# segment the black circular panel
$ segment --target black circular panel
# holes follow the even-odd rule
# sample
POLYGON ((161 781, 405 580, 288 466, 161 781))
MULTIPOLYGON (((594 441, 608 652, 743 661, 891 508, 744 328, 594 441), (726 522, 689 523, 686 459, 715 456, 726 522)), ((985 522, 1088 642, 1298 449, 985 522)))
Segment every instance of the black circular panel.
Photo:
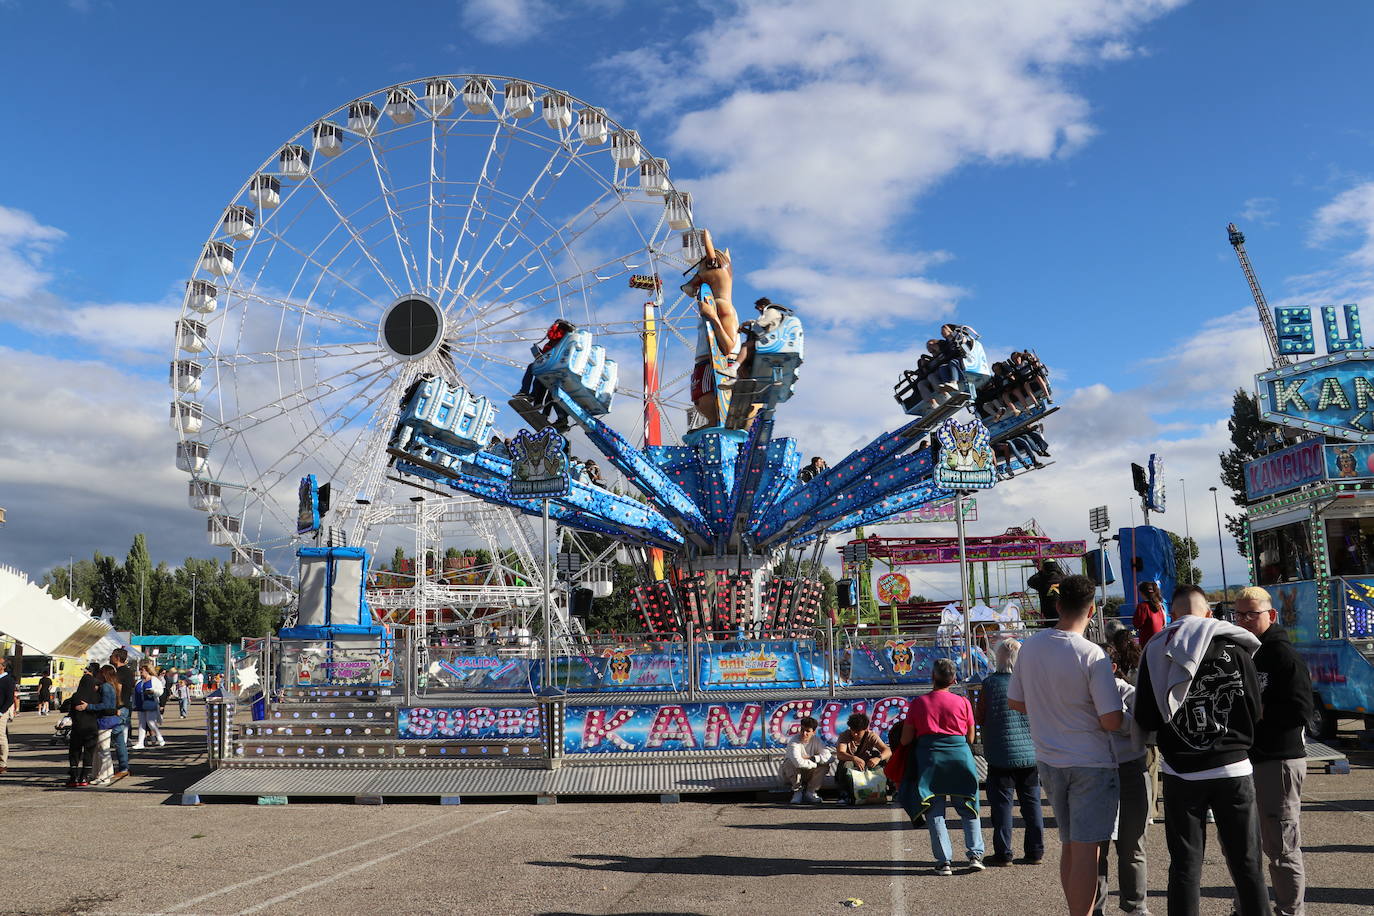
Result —
POLYGON ((400 357, 411 357, 423 353, 432 347, 440 333, 441 321, 436 307, 425 299, 413 298, 400 301, 387 314, 382 328, 383 338, 387 346, 400 357))

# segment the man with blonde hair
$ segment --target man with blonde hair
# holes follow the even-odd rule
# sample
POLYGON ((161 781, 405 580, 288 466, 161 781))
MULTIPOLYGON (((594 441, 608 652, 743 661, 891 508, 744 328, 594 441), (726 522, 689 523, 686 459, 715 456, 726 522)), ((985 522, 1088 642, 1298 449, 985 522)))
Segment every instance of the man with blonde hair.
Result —
POLYGON ((1305 877, 1300 825, 1301 793, 1306 770, 1304 728, 1313 713, 1314 699, 1309 671, 1292 645, 1285 629, 1278 622, 1268 591, 1258 587, 1248 587, 1242 590, 1235 603, 1237 623, 1261 641, 1253 659, 1261 687, 1261 713, 1250 754, 1263 853, 1267 861, 1278 915, 1297 916, 1304 913, 1305 877))

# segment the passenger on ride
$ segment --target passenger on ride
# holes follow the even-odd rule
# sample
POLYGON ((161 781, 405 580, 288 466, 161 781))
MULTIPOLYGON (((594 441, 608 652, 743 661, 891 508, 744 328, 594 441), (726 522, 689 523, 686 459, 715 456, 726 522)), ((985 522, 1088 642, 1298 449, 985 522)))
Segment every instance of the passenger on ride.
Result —
POLYGON ((735 348, 729 354, 727 367, 722 373, 722 387, 732 387, 738 377, 750 377, 754 376, 753 363, 756 341, 781 327, 788 315, 792 314, 792 310, 786 306, 773 302, 767 297, 761 297, 754 304, 759 316, 740 325, 735 348))
POLYGON ((551 399, 547 388, 535 378, 534 370, 540 358, 549 352, 567 335, 577 329, 572 323, 562 318, 555 320, 540 343, 531 346, 531 351, 535 358, 526 368, 517 397, 527 398, 536 409, 541 409, 545 420, 550 420, 550 412, 557 412, 558 418, 552 424, 561 432, 567 432, 569 425, 566 412, 551 399))
POLYGON ((595 460, 589 459, 584 463, 584 469, 587 478, 587 482, 595 486, 602 486, 602 474, 595 460))
POLYGON ((804 484, 808 483, 828 469, 828 465, 822 457, 816 456, 811 459, 810 463, 801 469, 798 474, 798 481, 804 484))

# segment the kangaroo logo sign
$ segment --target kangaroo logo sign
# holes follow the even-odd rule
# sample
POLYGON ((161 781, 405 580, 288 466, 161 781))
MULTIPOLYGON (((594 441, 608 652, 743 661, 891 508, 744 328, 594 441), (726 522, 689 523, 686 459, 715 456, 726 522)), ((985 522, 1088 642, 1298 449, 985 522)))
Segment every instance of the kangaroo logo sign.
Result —
POLYGON ((934 469, 934 482, 937 487, 952 490, 989 489, 996 484, 995 459, 986 427, 979 419, 975 418, 962 424, 953 419, 945 421, 935 432, 940 448, 939 457, 934 469))

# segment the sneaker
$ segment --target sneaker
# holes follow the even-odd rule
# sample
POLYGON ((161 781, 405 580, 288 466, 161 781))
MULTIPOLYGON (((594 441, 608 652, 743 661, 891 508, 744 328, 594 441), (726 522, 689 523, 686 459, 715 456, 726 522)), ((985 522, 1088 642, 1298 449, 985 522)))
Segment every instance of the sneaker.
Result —
POLYGON ((143 743, 139 743, 130 746, 130 749, 144 749, 145 745, 143 743))
POLYGON ((81 780, 77 782, 77 787, 90 787, 90 782, 86 780, 81 780))
POLYGON ((969 867, 973 870, 978 871, 982 871, 985 867, 982 854, 975 853, 969 855, 969 867))
POLYGON ((951 876, 953 873, 951 865, 948 863, 937 864, 934 872, 937 876, 951 876))
POLYGON ((819 795, 814 791, 807 791, 805 794, 805 800, 812 804, 821 804, 824 802, 819 795))
POLYGON ((158 747, 162 747, 166 746, 167 743, 164 738, 164 740, 160 740, 158 741, 156 746, 158 747))
POLYGON ((1023 864, 1030 865, 1040 865, 1043 861, 1043 856, 1028 856, 1023 860, 1023 864))
POLYGON ((111 778, 112 781, 124 778, 129 776, 129 771, 125 770, 121 770, 114 773, 111 778))
POLYGON ((803 791, 799 789, 794 792, 789 803, 796 805, 802 803, 804 796, 803 791))

